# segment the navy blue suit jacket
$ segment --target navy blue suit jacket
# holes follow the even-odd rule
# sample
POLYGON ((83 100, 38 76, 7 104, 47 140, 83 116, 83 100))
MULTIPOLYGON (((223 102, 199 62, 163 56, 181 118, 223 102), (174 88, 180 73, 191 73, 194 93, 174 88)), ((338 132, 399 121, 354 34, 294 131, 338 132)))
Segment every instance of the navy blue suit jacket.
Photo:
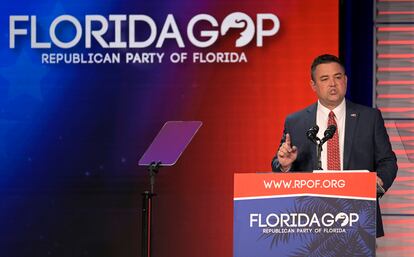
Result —
MULTIPOLYGON (((388 135, 386 131, 381 113, 379 110, 356 104, 346 100, 346 110, 345 133, 343 160, 344 170, 364 170, 375 171, 384 183, 384 189, 387 190, 392 184, 396 176, 398 168, 395 154, 392 150, 388 135)), ((295 113, 288 116, 286 120, 283 135, 290 134, 292 143, 298 150, 297 160, 293 163, 290 171, 311 171, 316 169, 316 146, 306 136, 306 131, 311 127, 316 125, 316 118, 317 102, 301 111, 295 113)), ((380 209, 377 204, 377 238, 384 235, 380 209)), ((277 172, 281 170, 276 154, 272 161, 272 170, 277 172)), ((281 142, 281 145, 284 141, 284 135, 281 142)))

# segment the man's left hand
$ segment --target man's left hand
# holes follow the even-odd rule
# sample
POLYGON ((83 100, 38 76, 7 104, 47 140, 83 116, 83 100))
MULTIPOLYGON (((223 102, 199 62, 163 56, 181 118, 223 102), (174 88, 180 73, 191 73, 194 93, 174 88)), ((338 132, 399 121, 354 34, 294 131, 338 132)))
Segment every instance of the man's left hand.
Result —
POLYGON ((377 176, 377 184, 379 184, 382 188, 384 184, 381 178, 377 176))

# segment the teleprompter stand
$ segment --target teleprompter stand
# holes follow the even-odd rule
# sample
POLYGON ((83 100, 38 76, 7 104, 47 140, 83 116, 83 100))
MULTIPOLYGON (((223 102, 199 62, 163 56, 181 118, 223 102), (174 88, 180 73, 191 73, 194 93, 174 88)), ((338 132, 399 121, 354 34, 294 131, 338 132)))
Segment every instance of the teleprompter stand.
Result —
POLYGON ((154 193, 155 177, 159 170, 161 162, 156 163, 152 162, 148 167, 149 174, 150 180, 150 191, 144 191, 142 194, 142 230, 141 237, 142 253, 142 257, 146 256, 151 256, 150 250, 151 248, 151 242, 150 237, 151 239, 152 205, 152 198, 157 195, 154 193))
POLYGON ((202 121, 167 121, 164 125, 139 161, 139 166, 146 166, 149 172, 150 190, 144 191, 142 194, 142 234, 141 257, 151 257, 152 249, 151 239, 152 237, 152 217, 153 197, 157 195, 154 193, 155 177, 161 166, 173 166, 179 158, 198 130, 202 126, 202 121))

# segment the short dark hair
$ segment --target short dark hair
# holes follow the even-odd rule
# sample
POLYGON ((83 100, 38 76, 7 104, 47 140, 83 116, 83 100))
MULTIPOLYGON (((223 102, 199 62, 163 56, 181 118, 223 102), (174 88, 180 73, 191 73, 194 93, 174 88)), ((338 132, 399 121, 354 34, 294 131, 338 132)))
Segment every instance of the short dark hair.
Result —
POLYGON ((315 58, 312 63, 311 68, 311 77, 313 81, 314 79, 314 73, 318 65, 326 63, 333 63, 331 62, 337 63, 342 67, 345 72, 345 70, 344 65, 340 59, 336 56, 329 54, 324 54, 315 58))

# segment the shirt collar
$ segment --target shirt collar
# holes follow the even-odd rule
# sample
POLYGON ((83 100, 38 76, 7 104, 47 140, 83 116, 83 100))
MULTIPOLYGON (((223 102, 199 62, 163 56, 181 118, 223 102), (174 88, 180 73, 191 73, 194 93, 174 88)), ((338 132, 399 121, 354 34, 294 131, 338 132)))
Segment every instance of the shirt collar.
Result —
MULTIPOLYGON (((337 120, 340 120, 344 116, 346 107, 346 104, 345 97, 342 102, 336 107, 332 110, 334 113, 337 120)), ((326 117, 328 117, 329 114, 331 110, 330 110, 321 104, 319 100, 318 99, 318 103, 317 110, 319 111, 326 117)))

